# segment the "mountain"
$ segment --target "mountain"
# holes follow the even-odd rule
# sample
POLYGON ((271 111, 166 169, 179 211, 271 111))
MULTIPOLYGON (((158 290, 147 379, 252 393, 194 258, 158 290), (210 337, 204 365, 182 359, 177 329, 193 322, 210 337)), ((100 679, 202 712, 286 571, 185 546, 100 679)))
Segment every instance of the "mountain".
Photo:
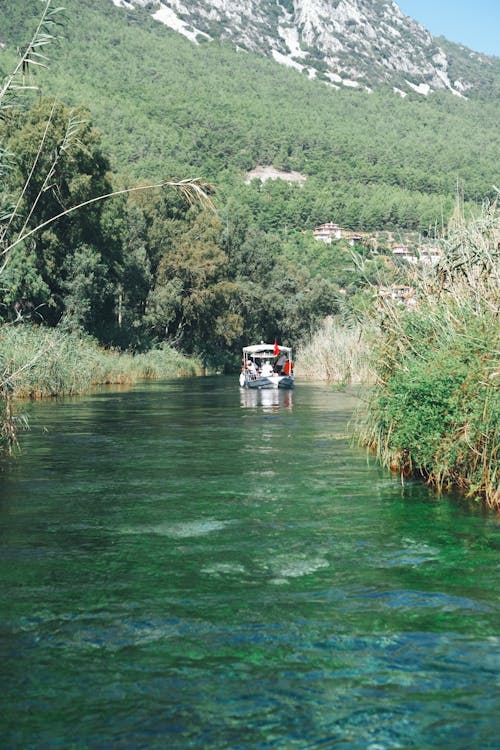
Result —
MULTIPOLYGON (((106 0, 65 0, 56 39, 36 49, 39 65, 21 71, 16 82, 28 84, 28 90, 13 92, 15 110, 0 119, 0 167, 6 167, 0 181, 0 200, 6 207, 34 160, 39 168, 63 157, 65 169, 58 184, 41 175, 42 199, 33 205, 44 219, 47 205, 65 206, 95 191, 94 172, 118 188, 176 178, 200 178, 212 184, 217 216, 198 215, 174 195, 141 190, 132 204, 109 203, 92 225, 83 211, 71 232, 61 225, 58 237, 50 230, 13 264, 0 309, 15 319, 17 299, 27 300, 35 311, 44 306, 59 320, 63 304, 77 315, 102 309, 106 313, 84 323, 93 336, 110 324, 107 341, 142 347, 143 337, 189 335, 182 343, 191 352, 215 336, 214 351, 227 350, 223 332, 240 328, 257 340, 280 331, 293 341, 344 302, 344 291, 353 300, 368 278, 377 284, 388 267, 366 247, 357 250, 367 263, 357 269, 345 248, 316 241, 311 230, 327 221, 340 225, 350 238, 375 236, 388 251, 393 242, 415 242, 439 232, 457 207, 476 215, 481 201, 498 198, 499 109, 497 59, 485 64, 471 53, 455 59, 464 67, 463 81, 483 81, 459 97, 445 86, 424 97, 408 85, 406 97, 394 95, 395 80, 383 79, 378 57, 371 60, 372 78, 355 87, 279 64, 270 43, 285 5, 215 0, 209 6, 193 0, 189 17, 167 15, 167 6, 106 0), (231 7, 235 14, 231 21, 208 33, 231 7), (114 331, 111 320, 127 321, 127 331, 114 331), (205 295, 206 280, 217 292, 205 295), (157 20, 157 14, 169 19, 170 27, 157 20), (109 261, 103 273, 99 258, 109 261), (262 179, 271 174, 282 179, 262 179)), ((0 1, 0 80, 5 80, 37 27, 46 0, 0 1)), ((318 25, 319 0, 309 4, 311 24, 299 27, 310 35, 318 25)), ((366 1, 363 8, 397 10, 396 6, 366 1)), ((442 40, 448 58, 458 49, 442 40)), ((360 61, 352 54, 351 80, 360 61)), ((386 28, 371 16, 380 37, 386 28)), ((287 4, 288 19, 296 7, 287 4)), ((330 11, 345 7, 331 2, 330 11)))
MULTIPOLYGON (((193 8, 202 7, 201 0, 193 0, 191 24, 182 34, 155 19, 155 14, 166 11, 156 3, 116 5, 119 0, 66 0, 59 41, 48 46, 48 70, 39 67, 35 78, 42 96, 55 96, 71 107, 88 107, 88 116, 99 129, 114 172, 127 180, 198 177, 215 184, 218 206, 236 200, 264 230, 304 229, 332 220, 353 230, 408 229, 426 232, 443 223, 453 210, 458 186, 465 203, 477 204, 498 194, 493 186, 498 184, 499 119, 497 57, 485 63, 468 51, 467 79, 480 82, 467 90, 467 96, 457 96, 444 87, 425 97, 408 87, 407 97, 395 96, 392 84, 374 85, 370 94, 361 86, 334 85, 276 62, 274 57, 235 47, 235 42, 202 36, 202 14, 195 17, 193 8), (290 186, 282 180, 244 182, 256 167, 271 167, 288 173, 299 172, 305 180, 290 186)), ((17 51, 30 39, 40 14, 40 0, 18 0, 14 3, 0 3, 0 78, 13 68, 17 51)), ((244 28, 237 0, 212 0, 212 13, 234 8, 234 28, 244 28)), ((256 44, 256 20, 249 19, 251 0, 245 0, 246 19, 253 24, 249 38, 256 44)), ((458 48, 442 40, 449 58, 458 48)), ((259 8, 283 8, 261 0, 259 8)), ((371 7, 390 7, 372 0, 371 7)), ((228 35, 231 25, 222 26, 228 35)))
POLYGON ((154 2, 147 0, 111 0, 124 10, 145 9, 158 21, 183 35, 196 45, 215 40, 228 42, 240 49, 270 57, 280 63, 326 82, 332 86, 371 89, 382 84, 390 84, 402 97, 412 91, 426 95, 432 91, 445 89, 458 96, 468 96, 483 88, 492 75, 500 74, 500 60, 468 50, 464 47, 433 37, 423 26, 401 12, 397 4, 391 0, 206 0, 165 0, 154 2))

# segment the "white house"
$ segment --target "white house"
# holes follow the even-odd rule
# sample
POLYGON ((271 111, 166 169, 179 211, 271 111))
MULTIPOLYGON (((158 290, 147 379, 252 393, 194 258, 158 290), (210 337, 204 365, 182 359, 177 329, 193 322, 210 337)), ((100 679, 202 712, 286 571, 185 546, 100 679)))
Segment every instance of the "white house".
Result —
POLYGON ((439 262, 441 255, 439 248, 433 247, 428 246, 419 248, 418 257, 421 263, 425 263, 431 265, 435 265, 439 262))
POLYGON ((342 236, 342 230, 337 224, 330 222, 323 224, 313 230, 313 236, 317 239, 329 244, 334 240, 339 240, 342 236))
POLYGON ((402 244, 393 246, 392 251, 393 257, 403 259, 410 263, 417 264, 417 258, 408 246, 402 244))
POLYGON ((417 303, 415 296, 415 290, 410 285, 400 285, 394 284, 390 287, 380 287, 378 291, 379 297, 383 300, 392 300, 409 307, 414 307, 417 303))

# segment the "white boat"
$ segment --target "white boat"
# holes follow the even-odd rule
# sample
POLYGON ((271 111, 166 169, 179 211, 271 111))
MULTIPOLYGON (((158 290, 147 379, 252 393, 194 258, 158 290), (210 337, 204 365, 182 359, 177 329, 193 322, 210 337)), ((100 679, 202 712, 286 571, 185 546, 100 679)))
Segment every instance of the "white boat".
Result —
POLYGON ((294 379, 292 355, 292 348, 271 344, 261 343, 244 347, 243 352, 242 368, 239 378, 240 388, 265 389, 276 388, 289 389, 294 387, 294 379))

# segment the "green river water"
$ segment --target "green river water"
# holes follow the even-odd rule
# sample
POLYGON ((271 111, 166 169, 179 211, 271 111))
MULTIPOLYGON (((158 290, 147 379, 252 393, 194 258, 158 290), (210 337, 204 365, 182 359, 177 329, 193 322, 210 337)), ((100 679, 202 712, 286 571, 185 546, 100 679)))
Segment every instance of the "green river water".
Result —
POLYGON ((123 750, 185 748, 347 748, 373 750, 396 748, 492 749, 500 747, 499 519, 455 498, 438 499, 420 483, 401 484, 348 440, 348 423, 356 398, 321 385, 299 384, 294 392, 241 393, 236 378, 219 377, 148 384, 28 407, 31 430, 22 437, 23 453, 0 474, 1 563, 0 698, 0 749, 123 750))

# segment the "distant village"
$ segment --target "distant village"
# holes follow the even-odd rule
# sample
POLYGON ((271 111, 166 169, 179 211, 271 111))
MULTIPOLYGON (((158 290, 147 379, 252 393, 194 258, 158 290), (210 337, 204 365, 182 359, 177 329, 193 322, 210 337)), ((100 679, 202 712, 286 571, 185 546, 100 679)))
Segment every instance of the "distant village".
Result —
MULTIPOLYGON (((408 244, 395 243, 391 235, 386 234, 382 245, 379 237, 362 232, 356 232, 345 229, 332 222, 328 222, 316 227, 313 231, 314 238, 327 244, 341 240, 346 241, 352 246, 358 244, 369 248, 374 255, 379 254, 379 247, 385 255, 389 249, 394 259, 399 259, 412 265, 421 264, 435 265, 439 262, 441 255, 440 249, 435 246, 419 244, 412 248, 408 244)), ((378 287, 378 296, 381 301, 394 301, 409 307, 417 306, 417 301, 414 288, 409 285, 394 284, 389 287, 378 287)))
MULTIPOLYGON (((328 222, 316 227, 313 231, 313 236, 318 240, 328 244, 341 240, 347 241, 352 246, 359 244, 368 247, 376 254, 378 253, 380 242, 378 237, 366 233, 347 230, 332 222, 328 222)), ((394 259, 398 258, 406 261, 411 264, 424 263, 435 265, 437 264, 441 256, 439 248, 420 244, 412 250, 409 245, 403 244, 390 243, 390 250, 394 259)))

